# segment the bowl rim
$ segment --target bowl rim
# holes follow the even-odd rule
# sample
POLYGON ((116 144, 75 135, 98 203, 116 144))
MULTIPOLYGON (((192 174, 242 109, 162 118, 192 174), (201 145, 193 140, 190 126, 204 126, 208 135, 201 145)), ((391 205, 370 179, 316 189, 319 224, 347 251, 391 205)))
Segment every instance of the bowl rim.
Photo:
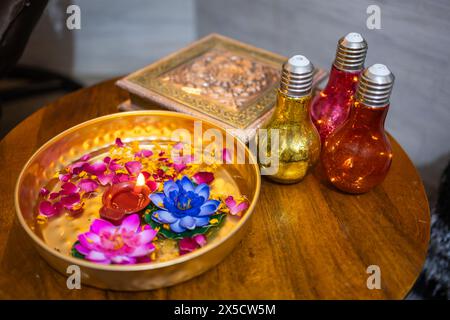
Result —
POLYGON ((156 110, 144 110, 140 111, 131 111, 114 113, 99 117, 94 118, 71 127, 63 131, 52 138, 39 147, 28 160, 23 167, 18 177, 14 192, 14 202, 17 216, 21 226, 35 243, 42 249, 51 255, 55 256, 60 259, 69 264, 76 265, 82 267, 105 271, 138 271, 160 269, 183 263, 203 255, 221 245, 227 241, 240 230, 251 216, 254 210, 259 197, 261 185, 261 179, 259 167, 254 156, 245 143, 240 140, 237 136, 229 132, 236 140, 238 144, 244 147, 249 157, 249 165, 252 165, 256 172, 256 180, 255 195, 246 213, 238 222, 230 232, 217 242, 198 249, 190 253, 167 261, 125 265, 100 264, 73 257, 51 249, 44 241, 33 232, 25 220, 19 205, 19 186, 25 172, 33 160, 47 147, 59 139, 78 130, 82 127, 114 118, 132 116, 146 115, 149 116, 160 116, 179 117, 191 120, 195 120, 204 122, 211 126, 219 128, 223 133, 224 129, 209 121, 197 118, 193 116, 172 111, 156 110))

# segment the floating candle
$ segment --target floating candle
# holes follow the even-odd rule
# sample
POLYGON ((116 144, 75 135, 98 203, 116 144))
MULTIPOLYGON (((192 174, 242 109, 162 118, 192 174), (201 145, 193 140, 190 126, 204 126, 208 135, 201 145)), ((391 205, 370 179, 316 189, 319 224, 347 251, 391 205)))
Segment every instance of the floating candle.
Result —
POLYGON ((128 181, 112 185, 104 192, 102 200, 103 202, 103 206, 100 211, 100 214, 102 218, 112 221, 119 221, 126 215, 143 210, 150 202, 149 195, 151 191, 145 183, 145 177, 141 172, 136 181, 128 181))

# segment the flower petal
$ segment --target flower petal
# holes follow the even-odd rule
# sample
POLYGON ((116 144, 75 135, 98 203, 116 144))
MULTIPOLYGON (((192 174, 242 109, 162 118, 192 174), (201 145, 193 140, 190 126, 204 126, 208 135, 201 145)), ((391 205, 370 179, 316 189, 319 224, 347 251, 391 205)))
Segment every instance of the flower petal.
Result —
POLYGON ((225 203, 230 210, 231 210, 236 206, 236 202, 233 197, 234 196, 229 196, 225 199, 225 203))
POLYGON ((175 191, 179 191, 179 188, 177 184, 172 180, 169 180, 164 183, 164 194, 166 197, 170 197, 170 192, 175 191))
POLYGON ((39 205, 39 210, 40 214, 41 214, 48 217, 55 215, 58 213, 57 209, 51 202, 44 200, 45 201, 41 201, 39 205))
POLYGON ((86 192, 91 192, 95 191, 98 187, 99 186, 97 182, 91 179, 83 179, 78 183, 78 187, 82 190, 86 192))
POLYGON ((90 227, 90 231, 96 234, 101 234, 101 232, 106 231, 112 231, 115 227, 113 224, 108 221, 100 219, 95 219, 91 225, 90 227))
POLYGON ((195 221, 193 217, 189 216, 184 216, 186 217, 181 218, 180 225, 185 228, 191 230, 193 230, 195 227, 195 221))
POLYGON ((153 192, 158 188, 158 184, 154 181, 152 180, 148 180, 147 179, 146 184, 149 188, 151 192, 153 192))
POLYGON ((177 221, 171 224, 170 225, 171 230, 177 233, 180 233, 186 231, 186 228, 182 227, 180 224, 180 220, 177 220, 177 221))
POLYGON ((84 170, 90 174, 98 176, 106 171, 107 167, 106 163, 105 163, 102 161, 98 161, 92 164, 87 164, 84 166, 83 167, 84 170))
POLYGON ((198 227, 202 227, 208 225, 210 220, 210 217, 208 216, 204 216, 206 217, 194 217, 196 226, 198 227))
POLYGON ((61 203, 65 208, 70 209, 76 204, 80 203, 81 199, 80 194, 78 193, 74 193, 69 195, 68 195, 61 198, 61 203))
POLYGON ((194 192, 198 195, 204 198, 204 201, 208 200, 210 195, 210 188, 207 184, 203 183, 201 184, 200 184, 196 187, 194 192))
POLYGON ((220 203, 220 201, 216 200, 207 200, 200 208, 200 214, 199 212, 198 216, 207 216, 211 215, 216 212, 220 203))
POLYGON ((131 232, 136 232, 138 229, 140 225, 140 219, 138 214, 132 214, 125 218, 120 226, 124 229, 131 232))
POLYGON ((72 175, 73 174, 68 173, 66 174, 60 174, 59 177, 58 177, 61 182, 68 182, 70 179, 72 175))
POLYGON ((139 235, 140 243, 143 244, 151 242, 155 237, 158 231, 157 231, 153 229, 146 229, 139 233, 139 235))
POLYGON ((198 184, 207 183, 205 184, 210 184, 214 179, 214 174, 210 172, 199 172, 195 174, 194 174, 192 178, 198 184))
POLYGON ((153 250, 154 252, 155 246, 151 243, 147 243, 145 244, 144 244, 135 248, 134 251, 130 254, 128 255, 131 257, 138 257, 150 254, 153 250))
POLYGON ((141 162, 137 161, 130 161, 126 163, 125 162, 125 167, 129 174, 133 175, 137 174, 142 170, 142 166, 141 162))
POLYGON ((75 245, 74 247, 80 254, 85 255, 89 254, 90 250, 86 248, 82 245, 80 244, 75 245))
POLYGON ((107 174, 101 174, 97 176, 97 179, 101 185, 105 186, 106 185, 112 183, 113 179, 115 175, 114 173, 109 173, 107 174))
POLYGON ((93 250, 96 246, 101 244, 101 240, 100 236, 92 232, 85 232, 87 233, 80 234, 78 235, 78 239, 81 245, 86 248, 90 250, 93 250))
POLYGON ((153 217, 162 223, 168 223, 170 224, 175 222, 178 220, 173 214, 166 210, 158 210, 153 213, 153 217))
POLYGON ((60 193, 60 194, 65 195, 69 195, 78 192, 78 187, 74 184, 70 182, 65 182, 67 183, 62 184, 61 189, 62 189, 60 193))
POLYGON ((182 188, 186 191, 194 191, 194 189, 193 185, 191 181, 187 176, 183 176, 179 182, 180 183, 182 188))
POLYGON ((101 252, 92 250, 84 257, 88 260, 96 262, 104 261, 108 260, 105 254, 101 252))
POLYGON ((180 251, 182 251, 185 253, 191 252, 197 249, 198 248, 198 244, 193 238, 188 237, 181 239, 178 244, 180 251))
POLYGON ((203 234, 198 234, 193 237, 193 240, 201 247, 202 247, 207 244, 207 239, 205 235, 203 234))
POLYGON ((116 138, 115 141, 116 146, 120 147, 124 147, 124 144, 120 138, 116 138))
POLYGON ((43 197, 47 196, 48 194, 49 196, 50 191, 44 187, 43 186, 40 190, 39 195, 43 197))
POLYGON ((115 159, 113 160, 111 160, 108 167, 110 171, 117 171, 123 169, 123 166, 121 164, 117 163, 117 160, 115 159))
POLYGON ((90 154, 86 154, 82 156, 80 160, 83 161, 88 161, 91 157, 91 155, 90 154))
POLYGON ((162 193, 152 193, 154 194, 150 194, 149 197, 153 204, 162 209, 164 208, 163 203, 164 205, 164 201, 165 195, 162 193))

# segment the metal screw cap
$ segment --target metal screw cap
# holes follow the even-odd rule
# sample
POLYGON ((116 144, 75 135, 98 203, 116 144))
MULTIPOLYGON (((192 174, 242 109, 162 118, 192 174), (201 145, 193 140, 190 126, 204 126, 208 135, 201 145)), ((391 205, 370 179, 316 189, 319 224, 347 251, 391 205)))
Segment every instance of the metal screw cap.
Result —
POLYGON ((360 78, 356 94, 356 99, 366 105, 374 107, 382 107, 388 104, 395 78, 392 72, 383 64, 375 64, 364 70, 360 78))
POLYGON ((358 33, 352 32, 341 38, 338 43, 336 53, 334 64, 338 69, 345 71, 358 71, 363 69, 367 51, 368 47, 367 43, 363 37, 358 33))
POLYGON ((296 55, 291 57, 288 61, 283 64, 280 86, 280 91, 285 94, 289 96, 295 97, 299 97, 307 95, 311 93, 313 75, 314 71, 314 67, 312 63, 305 56, 301 55, 296 55))

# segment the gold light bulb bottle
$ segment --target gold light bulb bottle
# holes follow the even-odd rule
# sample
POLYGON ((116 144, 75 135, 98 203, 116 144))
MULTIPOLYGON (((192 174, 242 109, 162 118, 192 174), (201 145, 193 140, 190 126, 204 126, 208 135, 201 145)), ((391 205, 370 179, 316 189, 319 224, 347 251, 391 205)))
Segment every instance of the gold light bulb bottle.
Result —
MULTIPOLYGON (((309 111, 311 100, 311 93, 314 68, 311 62, 305 57, 301 55, 297 55, 290 58, 283 66, 280 87, 278 90, 276 106, 273 115, 264 127, 267 131, 266 141, 262 141, 267 144, 266 150, 268 158, 272 158, 278 155, 278 169, 276 173, 266 176, 272 180, 281 183, 289 184, 301 181, 319 159, 321 147, 319 134, 311 120, 309 111), (278 149, 271 140, 272 134, 272 130, 278 130, 278 149)), ((262 170, 266 164, 260 163, 262 170)))

